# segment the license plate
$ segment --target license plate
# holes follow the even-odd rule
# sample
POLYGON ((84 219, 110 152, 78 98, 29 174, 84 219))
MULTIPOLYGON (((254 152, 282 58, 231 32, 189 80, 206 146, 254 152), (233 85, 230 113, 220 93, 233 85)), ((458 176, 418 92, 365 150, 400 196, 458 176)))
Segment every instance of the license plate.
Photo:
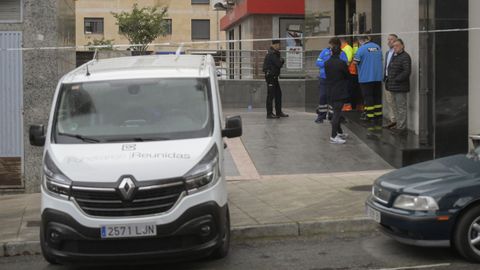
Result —
POLYGON ((367 216, 368 217, 372 219, 376 222, 379 223, 381 222, 381 214, 380 212, 376 210, 371 208, 372 207, 367 206, 366 208, 366 212, 367 216))
POLYGON ((139 237, 156 236, 156 224, 129 224, 127 225, 107 225, 101 226, 101 239, 116 238, 122 238, 139 237))

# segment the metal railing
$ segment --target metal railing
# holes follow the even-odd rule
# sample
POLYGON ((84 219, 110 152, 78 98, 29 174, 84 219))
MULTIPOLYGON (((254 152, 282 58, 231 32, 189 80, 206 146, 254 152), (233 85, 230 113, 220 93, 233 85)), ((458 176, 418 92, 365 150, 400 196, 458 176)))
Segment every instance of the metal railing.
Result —
MULTIPOLYGON (((186 50, 185 54, 209 54, 213 56, 221 79, 228 80, 255 79, 264 79, 263 66, 264 59, 267 53, 267 50, 186 50)), ((302 54, 302 69, 288 69, 286 64, 283 68, 281 78, 284 79, 302 79, 310 77, 313 78, 318 76, 318 69, 315 64, 319 51, 304 51, 302 54)), ((283 58, 286 59, 286 51, 282 49, 281 53, 283 58)))

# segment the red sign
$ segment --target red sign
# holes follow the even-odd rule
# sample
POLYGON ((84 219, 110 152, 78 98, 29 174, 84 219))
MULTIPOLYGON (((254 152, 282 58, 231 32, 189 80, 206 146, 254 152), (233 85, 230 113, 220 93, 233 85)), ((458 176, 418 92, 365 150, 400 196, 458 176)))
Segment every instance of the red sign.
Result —
POLYGON ((235 5, 220 21, 221 29, 226 30, 227 29, 244 18, 251 15, 293 15, 304 16, 305 12, 305 0, 244 0, 235 5))

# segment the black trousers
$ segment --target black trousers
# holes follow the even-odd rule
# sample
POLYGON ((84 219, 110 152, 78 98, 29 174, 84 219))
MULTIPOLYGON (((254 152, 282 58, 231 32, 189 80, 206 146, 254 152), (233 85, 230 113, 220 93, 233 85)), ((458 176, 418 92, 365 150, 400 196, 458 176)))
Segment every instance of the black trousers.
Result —
POLYGON ((333 112, 333 116, 331 121, 332 129, 331 137, 334 138, 339 134, 343 134, 343 130, 341 127, 341 125, 342 109, 344 105, 344 101, 339 100, 341 101, 334 101, 332 102, 333 112))
POLYGON ((282 113, 282 94, 278 79, 279 78, 275 78, 267 81, 267 95, 266 106, 267 114, 272 114, 273 112, 273 100, 275 100, 275 110, 277 115, 281 113, 282 113))
POLYGON ((360 83, 360 85, 364 99, 365 105, 365 111, 368 119, 372 119, 371 120, 379 118, 381 119, 383 115, 382 96, 382 82, 370 82, 368 83, 360 83))

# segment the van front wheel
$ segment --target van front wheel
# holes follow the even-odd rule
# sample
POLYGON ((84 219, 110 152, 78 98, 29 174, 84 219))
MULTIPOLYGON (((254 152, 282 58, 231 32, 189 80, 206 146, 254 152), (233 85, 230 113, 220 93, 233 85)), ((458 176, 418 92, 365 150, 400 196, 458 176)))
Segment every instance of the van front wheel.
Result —
POLYGON ((230 227, 230 217, 228 205, 227 206, 226 214, 223 232, 223 235, 220 246, 216 248, 210 256, 211 259, 220 259, 225 258, 228 254, 230 246, 230 240, 231 236, 230 227))

